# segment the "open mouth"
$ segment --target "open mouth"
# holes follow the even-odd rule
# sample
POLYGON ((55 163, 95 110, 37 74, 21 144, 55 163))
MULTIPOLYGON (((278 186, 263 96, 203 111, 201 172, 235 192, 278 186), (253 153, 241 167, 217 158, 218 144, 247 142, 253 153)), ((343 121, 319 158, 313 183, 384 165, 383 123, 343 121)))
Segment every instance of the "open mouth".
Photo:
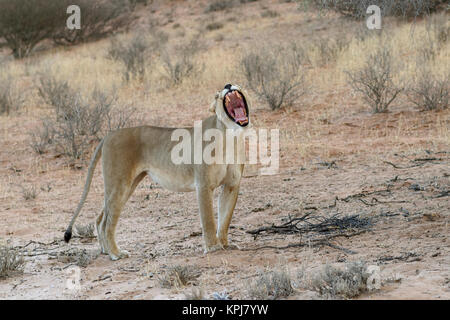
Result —
POLYGON ((247 104, 244 97, 240 92, 236 90, 232 90, 227 93, 224 98, 224 107, 228 116, 236 123, 241 126, 246 126, 249 122, 248 113, 248 109, 247 104))

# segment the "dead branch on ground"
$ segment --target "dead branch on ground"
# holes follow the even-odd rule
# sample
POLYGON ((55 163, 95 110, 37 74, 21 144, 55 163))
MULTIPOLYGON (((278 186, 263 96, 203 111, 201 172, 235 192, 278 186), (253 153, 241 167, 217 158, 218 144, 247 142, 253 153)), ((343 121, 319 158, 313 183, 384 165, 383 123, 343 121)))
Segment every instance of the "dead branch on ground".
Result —
POLYGON ((274 249, 286 249, 296 247, 302 247, 306 246, 310 247, 327 246, 343 251, 349 254, 357 253, 330 242, 333 238, 344 237, 348 238, 369 231, 373 223, 371 218, 358 215, 342 216, 338 213, 328 217, 315 215, 312 213, 307 213, 299 217, 289 217, 288 221, 279 225, 274 224, 247 231, 247 233, 254 235, 254 240, 259 235, 263 233, 275 234, 300 234, 302 240, 297 243, 292 243, 285 246, 265 246, 254 248, 244 249, 244 251, 256 250, 269 248, 274 249))

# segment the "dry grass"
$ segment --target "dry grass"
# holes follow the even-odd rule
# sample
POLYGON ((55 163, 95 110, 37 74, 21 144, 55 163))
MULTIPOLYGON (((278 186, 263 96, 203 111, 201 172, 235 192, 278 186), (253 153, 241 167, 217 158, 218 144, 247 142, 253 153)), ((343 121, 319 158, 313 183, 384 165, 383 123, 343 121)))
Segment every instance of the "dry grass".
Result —
POLYGON ((152 64, 152 60, 156 50, 160 44, 156 44, 153 40, 152 42, 141 33, 138 33, 130 39, 124 36, 114 37, 111 41, 107 57, 121 63, 123 67, 123 74, 125 81, 129 81, 136 78, 139 81, 143 81, 145 76, 152 64))
POLYGON ((74 247, 58 253, 56 257, 58 261, 63 263, 74 264, 81 267, 87 267, 92 261, 98 257, 99 253, 97 252, 91 252, 85 249, 80 249, 74 247))
POLYGON ((85 225, 76 225, 75 227, 76 235, 81 238, 86 238, 88 239, 95 238, 95 234, 94 233, 95 227, 93 223, 85 225))
POLYGON ((293 293, 293 290, 291 282, 291 278, 287 269, 281 268, 283 269, 269 271, 265 272, 260 272, 256 280, 250 282, 247 287, 247 292, 248 296, 252 299, 260 300, 277 299, 287 297, 293 293))
POLYGON ((15 78, 10 72, 9 68, 4 68, 2 65, 0 68, 1 73, 0 76, 0 116, 5 115, 7 116, 20 110, 24 102, 24 95, 20 91, 15 78))
POLYGON ((25 262, 22 255, 18 251, 11 247, 5 246, 0 246, 0 278, 5 278, 21 272, 23 271, 24 264, 25 262))
POLYGON ((307 58, 306 61, 312 64, 317 67, 322 67, 334 64, 340 55, 344 53, 349 44, 348 40, 344 38, 339 37, 334 39, 326 38, 319 38, 321 37, 313 39, 312 43, 305 54, 307 58))
POLYGON ((44 74, 48 74, 55 77, 55 81, 68 81, 72 89, 85 96, 91 92, 93 87, 105 92, 117 91, 121 86, 123 82, 122 67, 120 63, 112 63, 107 57, 110 41, 101 41, 100 43, 74 47, 73 50, 66 52, 58 50, 51 55, 47 55, 37 58, 36 64, 30 71, 33 76, 44 74))
POLYGON ((193 288, 189 291, 185 293, 185 299, 188 300, 207 300, 205 296, 205 292, 204 292, 203 288, 199 288, 195 287, 196 288, 193 288))
POLYGON ((236 0, 231 0, 226 2, 219 0, 211 0, 205 9, 205 13, 213 12, 222 11, 235 5, 236 0))
POLYGON ((159 283, 162 288, 171 288, 173 287, 178 288, 193 284, 195 283, 200 274, 198 270, 194 266, 190 266, 174 265, 176 266, 171 266, 162 272, 162 274, 157 276, 159 283))
MULTIPOLYGON (((369 57, 371 54, 384 47, 390 47, 392 56, 393 64, 399 66, 399 70, 394 80, 404 80, 414 78, 418 65, 426 64, 434 74, 439 74, 443 71, 440 66, 450 65, 450 57, 446 53, 450 48, 450 43, 442 41, 438 39, 440 32, 431 32, 431 29, 437 28, 436 20, 433 15, 429 21, 425 21, 421 23, 417 22, 413 24, 401 24, 397 25, 388 19, 385 26, 392 31, 375 31, 369 32, 367 37, 363 40, 355 38, 352 39, 347 50, 340 56, 337 62, 337 67, 340 75, 344 75, 341 71, 361 68, 366 61, 360 57, 369 57), (434 55, 434 59, 428 59, 424 61, 421 57, 421 48, 428 47, 430 43, 434 43, 436 47, 434 55)), ((450 26, 450 22, 445 22, 443 26, 439 24, 439 29, 445 29, 446 25, 450 26)), ((341 76, 340 81, 345 80, 341 76)))
POLYGON ((321 295, 327 298, 335 298, 339 297, 344 298, 353 298, 368 290, 367 287, 367 282, 369 275, 366 271, 366 263, 360 261, 358 262, 346 263, 344 270, 328 264, 325 265, 322 269, 312 276, 311 283, 311 289, 315 290, 321 295))
MULTIPOLYGON (((345 84, 345 75, 343 71, 359 67, 361 63, 361 57, 367 57, 380 43, 379 38, 396 44, 393 53, 395 61, 400 58, 406 63, 399 75, 403 78, 411 77, 416 67, 417 48, 429 38, 434 42, 435 38, 445 39, 447 33, 441 23, 430 24, 434 31, 427 32, 426 24, 417 22, 412 32, 411 25, 407 24, 396 26, 385 26, 390 30, 389 34, 374 36, 377 32, 369 32, 367 37, 363 40, 353 37, 347 46, 347 40, 337 37, 333 37, 328 40, 318 36, 311 47, 306 48, 306 54, 316 69, 325 64, 328 68, 309 73, 307 77, 314 84, 314 88, 318 90, 332 86, 345 84)), ((105 91, 115 88, 121 98, 128 101, 131 97, 129 90, 137 85, 132 82, 127 85, 123 84, 123 66, 119 63, 113 63, 106 58, 109 45, 109 41, 101 41, 96 43, 75 47, 71 51, 53 50, 52 54, 32 57, 37 61, 36 65, 48 64, 61 79, 71 79, 71 84, 78 90, 83 91, 89 88, 97 87, 105 91)), ((222 45, 218 47, 209 45, 199 52, 199 59, 204 63, 204 72, 191 77, 185 81, 179 90, 188 89, 201 86, 204 93, 222 87, 224 83, 233 82, 242 83, 243 76, 238 57, 244 52, 240 46, 232 49, 222 45)), ((174 89, 167 88, 165 63, 161 58, 153 63, 151 75, 146 70, 146 76, 151 87, 152 101, 165 98, 166 92, 174 89)), ((237 39, 244 29, 252 29, 256 34, 272 27, 270 21, 256 21, 249 19, 242 19, 223 27, 223 31, 229 39, 237 39)), ((449 50, 447 41, 441 41, 440 48, 436 54, 435 60, 431 62, 433 72, 439 71, 438 65, 448 65, 448 55, 443 54, 449 50)), ((194 23, 189 21, 186 25, 186 39, 196 34, 194 23)), ((282 19, 287 22, 294 23, 299 13, 293 12, 287 15, 283 12, 282 19)), ((168 46, 173 47, 180 39, 172 38, 168 41, 168 46)), ((172 35, 175 31, 169 28, 166 32, 172 35)), ((212 39, 218 35, 211 33, 212 39)), ((21 69, 21 64, 14 66, 21 69)), ((34 73, 33 66, 29 71, 34 73)), ((150 101, 141 101, 145 103, 150 101)))
POLYGON ((185 43, 175 45, 173 48, 162 48, 161 60, 165 77, 171 85, 179 85, 181 82, 193 77, 198 77, 202 71, 203 66, 196 58, 201 48, 201 41, 197 36, 185 43))
MULTIPOLYGON (((308 93, 295 101, 296 108, 302 106, 302 117, 313 120, 309 122, 300 122, 293 127, 289 126, 282 132, 283 140, 280 144, 289 145, 289 150, 298 154, 301 162, 315 155, 328 156, 334 152, 327 143, 322 143, 324 123, 356 111, 361 103, 360 97, 351 97, 344 70, 359 69, 364 61, 361 57, 366 57, 378 48, 387 44, 391 44, 394 63, 402 62, 398 74, 394 75, 393 81, 398 82, 414 78, 417 70, 417 62, 421 54, 418 49, 426 47, 429 41, 435 42, 436 37, 444 38, 442 29, 433 33, 424 21, 413 24, 403 24, 387 26, 389 33, 369 31, 363 39, 354 37, 341 41, 337 36, 327 44, 318 40, 315 45, 304 47, 303 57, 306 64, 310 63, 309 72, 305 75, 307 82, 312 84, 308 93), (325 93, 332 94, 332 105, 324 111, 323 107, 313 107, 310 114, 304 107, 327 104, 330 100, 325 93)), ((116 87, 116 91, 121 102, 129 103, 137 99, 139 105, 151 110, 157 106, 166 106, 169 113, 178 103, 186 101, 186 92, 196 92, 195 103, 207 105, 213 92, 227 83, 245 83, 239 61, 244 52, 243 46, 231 47, 227 43, 234 38, 239 38, 243 29, 251 28, 256 34, 270 27, 268 18, 257 23, 249 18, 227 24, 220 30, 227 37, 218 45, 212 46, 208 44, 199 53, 195 60, 202 62, 203 72, 188 76, 175 87, 167 85, 168 74, 161 59, 155 59, 151 72, 146 71, 144 84, 135 83, 123 84, 122 69, 120 63, 112 63, 105 58, 108 42, 103 42, 76 48, 72 51, 61 54, 56 51, 53 67, 58 75, 66 78, 70 76, 72 84, 81 91, 97 85, 106 90, 116 87)), ((442 66, 449 65, 449 41, 441 41, 434 54, 434 58, 426 61, 431 73, 437 76, 443 77, 442 66)), ((439 136, 433 136, 434 141, 448 143, 447 114, 442 114, 438 122, 434 121, 433 130, 439 136)), ((412 134, 404 124, 396 130, 386 130, 388 136, 394 135, 399 138, 391 141, 398 143, 412 134)), ((377 132, 361 127, 360 139, 372 139, 377 132)), ((194 22, 185 23, 186 39, 196 34, 194 22)), ((162 29, 170 35, 167 45, 171 49, 179 39, 172 37, 175 31, 170 28, 162 29)), ((287 22, 295 21, 293 13, 289 15, 282 14, 282 19, 287 22)), ((268 125, 258 113, 259 125, 268 125)), ((402 95, 399 102, 391 111, 404 104, 402 95)), ((215 32, 211 32, 211 39, 217 36, 215 32)), ((166 117, 167 124, 174 125, 170 120, 166 117)), ((368 149, 361 146, 361 151, 368 149)), ((46 62, 44 56, 41 63, 46 62)), ((206 110, 202 115, 207 116, 206 110)))
POLYGON ((35 186, 33 185, 31 186, 25 187, 21 186, 22 190, 22 195, 23 199, 27 201, 30 200, 34 200, 37 198, 38 194, 38 192, 35 186))
POLYGON ((412 83, 407 90, 407 94, 410 101, 422 110, 443 110, 447 108, 449 104, 450 94, 450 71, 447 75, 441 76, 432 75, 428 70, 422 68, 417 77, 412 83))
POLYGON ((389 16, 395 16, 405 18, 416 18, 420 16, 427 15, 434 11, 440 6, 442 1, 432 0, 376 0, 378 1, 370 0, 310 0, 305 2, 307 6, 312 5, 322 11, 325 10, 333 10, 338 12, 343 15, 358 19, 363 19, 367 16, 366 11, 369 5, 376 5, 380 7, 382 16, 384 17, 389 16))
POLYGON ((279 16, 280 15, 277 11, 268 9, 261 12, 261 17, 266 18, 275 18, 279 16))

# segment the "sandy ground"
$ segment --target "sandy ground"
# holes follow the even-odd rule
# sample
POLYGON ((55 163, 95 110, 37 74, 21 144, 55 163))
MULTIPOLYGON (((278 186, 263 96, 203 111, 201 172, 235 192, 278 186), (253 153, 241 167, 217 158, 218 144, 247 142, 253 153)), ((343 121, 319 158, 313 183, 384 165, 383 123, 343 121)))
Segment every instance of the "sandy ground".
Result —
MULTIPOLYGON (((117 233, 118 245, 131 253, 130 258, 113 262, 106 256, 100 255, 96 240, 75 238, 67 245, 62 240, 62 235, 81 193, 85 171, 72 168, 63 161, 48 154, 36 161, 30 156, 26 141, 11 122, 3 137, 14 135, 17 142, 3 140, 0 159, 3 182, 0 229, 0 239, 14 246, 27 245, 25 273, 0 281, 0 298, 17 299, 137 299, 182 298, 192 287, 163 289, 157 279, 168 267, 176 265, 192 265, 201 273, 196 285, 202 288, 208 298, 214 292, 226 292, 234 299, 247 298, 247 284, 258 276, 258 272, 287 265, 294 283, 300 268, 311 274, 326 263, 342 265, 346 262, 361 260, 380 267, 385 284, 380 290, 362 295, 362 299, 450 299, 449 215, 450 155, 447 151, 432 151, 413 154, 391 154, 377 161, 362 155, 346 156, 334 159, 335 164, 328 167, 313 161, 307 166, 282 166, 279 174, 271 176, 259 176, 247 169, 230 230, 230 240, 242 250, 229 250, 203 255, 195 193, 176 193, 164 190, 146 178, 137 189, 122 214, 117 233), (307 212, 310 207, 314 214, 328 215, 338 213, 377 217, 370 231, 350 238, 335 238, 332 243, 350 250, 353 254, 327 246, 280 249, 257 249, 262 246, 280 246, 301 241, 299 235, 263 234, 255 238, 246 232, 261 226, 281 223, 283 218, 307 212), (72 264, 56 259, 53 253, 66 251, 70 248, 83 248, 96 257, 86 268, 80 268, 81 286, 77 291, 66 288, 72 272, 72 264), (22 188, 35 185, 39 195, 33 200, 23 201, 22 188)), ((78 221, 79 225, 92 223, 101 207, 102 191, 101 170, 97 170, 91 193, 78 221)), ((291 299, 320 298, 315 292, 297 288, 291 299)))

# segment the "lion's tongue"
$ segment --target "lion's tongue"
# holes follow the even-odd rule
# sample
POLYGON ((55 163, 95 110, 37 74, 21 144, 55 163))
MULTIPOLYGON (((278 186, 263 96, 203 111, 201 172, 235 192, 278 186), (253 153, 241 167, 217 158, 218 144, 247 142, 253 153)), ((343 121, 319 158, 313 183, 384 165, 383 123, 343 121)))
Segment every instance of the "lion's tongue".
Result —
POLYGON ((243 107, 239 107, 234 109, 234 117, 236 121, 243 121, 247 120, 247 118, 245 114, 245 109, 243 107))

